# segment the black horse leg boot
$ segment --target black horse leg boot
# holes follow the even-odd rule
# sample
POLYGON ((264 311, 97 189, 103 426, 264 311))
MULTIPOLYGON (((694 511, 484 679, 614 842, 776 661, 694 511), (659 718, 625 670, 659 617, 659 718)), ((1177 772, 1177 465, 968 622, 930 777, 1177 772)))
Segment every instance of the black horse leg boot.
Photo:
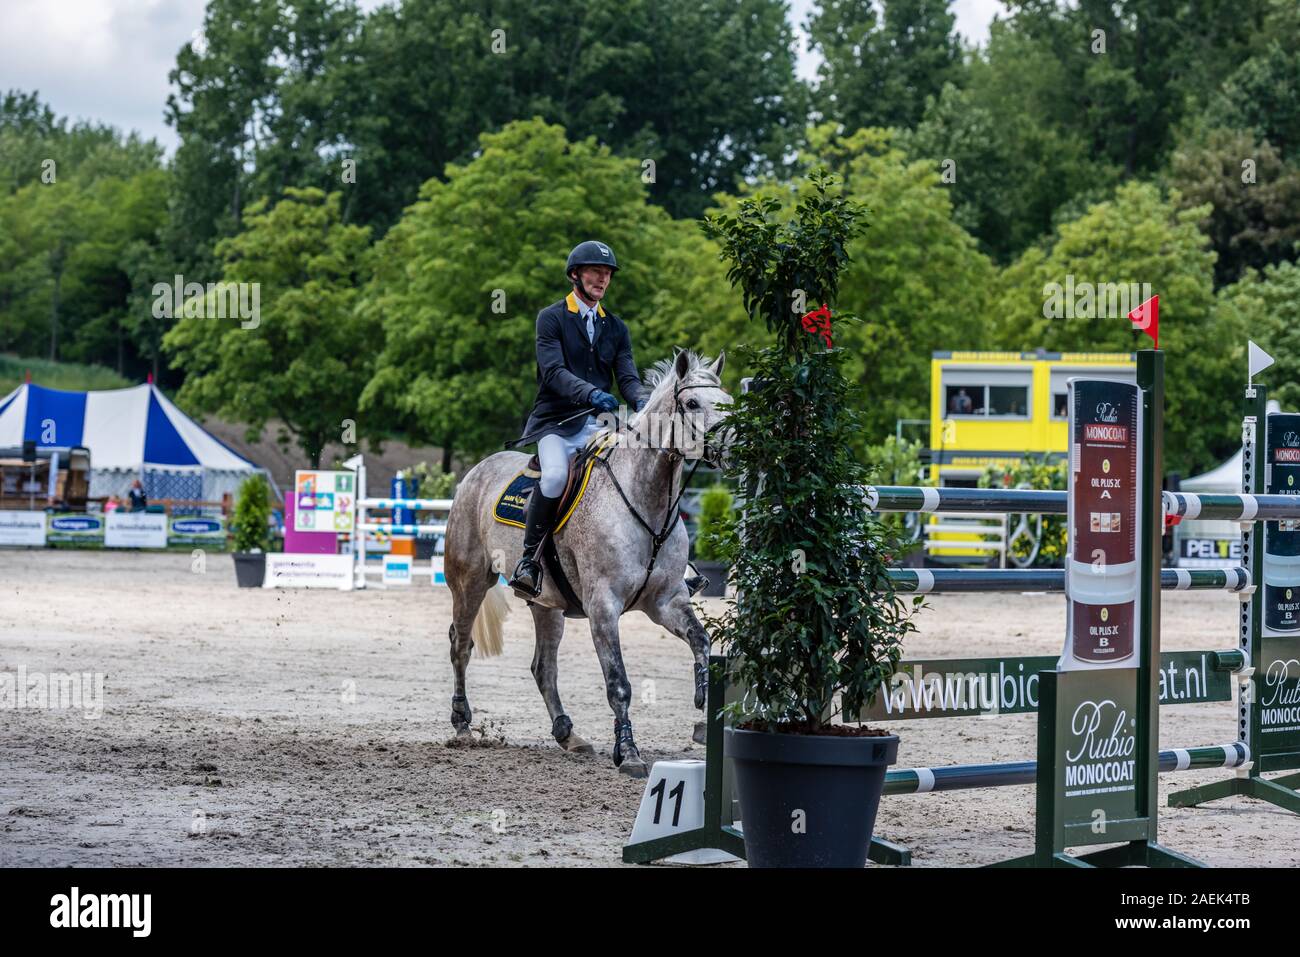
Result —
POLYGON ((543 496, 539 486, 533 489, 527 507, 522 557, 508 585, 526 600, 539 596, 542 586, 542 570, 539 548, 554 520, 560 497, 551 498, 543 496))

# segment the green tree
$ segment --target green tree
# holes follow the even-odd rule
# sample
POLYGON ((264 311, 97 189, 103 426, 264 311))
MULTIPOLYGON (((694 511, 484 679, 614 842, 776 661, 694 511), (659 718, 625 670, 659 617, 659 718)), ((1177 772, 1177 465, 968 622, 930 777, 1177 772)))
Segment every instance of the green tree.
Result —
POLYGON ((362 399, 367 423, 385 423, 369 434, 397 433, 442 447, 446 469, 454 452, 475 458, 499 449, 503 441, 518 437, 536 391, 535 326, 537 311, 569 293, 563 265, 570 248, 582 239, 600 237, 614 248, 621 265, 605 304, 628 323, 638 363, 644 368, 680 345, 699 345, 718 317, 736 311, 735 297, 722 281, 713 245, 684 237, 683 226, 649 203, 636 161, 617 157, 593 139, 569 143, 561 128, 536 120, 508 124, 501 132, 481 136, 479 156, 464 166, 449 166, 446 181, 429 180, 419 199, 374 250, 375 273, 361 303, 361 314, 384 330, 384 345, 362 399))
MULTIPOLYGON (((1227 78, 1220 93, 1211 104, 1209 115, 1217 123, 1250 130, 1256 137, 1272 144, 1291 162, 1300 162, 1300 49, 1293 45, 1285 47, 1275 39, 1265 51, 1250 58, 1227 78)), ((1292 41, 1300 40, 1300 29, 1293 34, 1292 41)))
POLYGON ((1059 236, 1048 250, 1033 246, 1001 274, 992 311, 994 331, 1001 348, 1020 351, 1039 347, 1059 351, 1125 351, 1149 347, 1150 340, 1134 330, 1123 311, 1115 308, 1120 288, 1141 295, 1144 282, 1160 299, 1160 343, 1169 354, 1166 426, 1166 468, 1188 474, 1223 460, 1240 437, 1233 425, 1245 345, 1240 326, 1216 307, 1213 285, 1214 254, 1195 223, 1209 213, 1208 207, 1179 210, 1177 196, 1164 199, 1153 185, 1133 182, 1120 187, 1112 200, 1094 205, 1081 218, 1061 226, 1059 236), (1064 309, 1054 309, 1071 280, 1077 293, 1072 319, 1064 309))
POLYGON ((1180 192, 1180 208, 1211 206, 1209 214, 1199 225, 1210 237, 1217 256, 1215 281, 1220 285, 1235 281, 1246 268, 1257 268, 1295 258, 1295 245, 1300 239, 1300 168, 1287 165, 1268 141, 1257 142, 1252 132, 1219 129, 1210 131, 1202 140, 1183 145, 1173 153, 1168 176, 1170 183, 1180 192))
MULTIPOLYGON (((1278 400, 1285 412, 1300 408, 1300 266, 1291 261, 1268 266, 1262 271, 1249 270, 1240 281, 1221 290, 1219 307, 1225 323, 1233 323, 1275 358, 1276 364, 1262 374, 1259 381, 1270 384, 1270 397, 1278 400)), ((1243 381, 1245 365, 1243 358, 1236 368, 1238 386, 1243 381)))
POLYGON ((962 81, 962 48, 954 30, 955 18, 948 0, 820 0, 806 22, 811 47, 821 55, 814 104, 821 118, 841 124, 846 133, 864 127, 913 127, 923 114, 927 97, 936 95, 946 83, 962 81))
POLYGON ((954 218, 978 239, 983 250, 1002 264, 1052 232, 1059 208, 1079 196, 1090 202, 1103 200, 1119 177, 1119 168, 1091 149, 1088 132, 1077 127, 1078 108, 1069 93, 1077 81, 1049 44, 1016 29, 1014 22, 994 21, 988 45, 973 57, 965 89, 948 83, 927 104, 925 113, 914 130, 901 132, 897 143, 910 154, 942 166, 955 209, 954 218))
POLYGON ((217 291, 202 298, 203 315, 181 317, 162 340, 175 365, 187 374, 177 402, 193 412, 211 412, 246 424, 252 442, 273 417, 282 424, 281 443, 293 437, 314 468, 319 466, 324 444, 341 439, 349 445, 347 423, 358 419, 358 398, 371 373, 370 355, 380 334, 378 327, 355 309, 360 287, 367 278, 368 229, 340 224, 340 194, 290 188, 286 198, 271 207, 263 200, 247 208, 243 232, 217 245, 225 281, 259 289, 260 314, 251 319, 215 318, 217 291))
POLYGON ((985 318, 996 271, 967 232, 954 222, 950 195, 935 164, 912 159, 893 145, 890 131, 867 128, 841 138, 826 124, 809 132, 813 155, 838 175, 846 196, 872 210, 871 227, 852 240, 848 252, 851 257, 840 278, 840 302, 862 320, 836 326, 836 343, 844 345, 843 372, 855 386, 850 400, 866 428, 855 439, 853 449, 863 453, 867 444, 893 432, 898 417, 929 417, 929 371, 932 350, 979 348, 985 344, 985 318))

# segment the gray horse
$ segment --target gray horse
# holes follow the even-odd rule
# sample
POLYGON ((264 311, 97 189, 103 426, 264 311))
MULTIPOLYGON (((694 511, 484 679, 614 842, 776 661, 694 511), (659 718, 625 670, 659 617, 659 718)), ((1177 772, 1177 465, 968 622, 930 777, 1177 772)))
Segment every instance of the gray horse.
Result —
MULTIPOLYGON (((673 522, 648 574, 655 535, 665 530, 682 484, 683 457, 715 456, 708 437, 725 418, 731 398, 721 387, 722 354, 712 363, 690 351, 679 351, 673 360, 663 360, 647 373, 646 384, 653 390, 642 412, 632 416, 602 465, 594 466, 582 501, 555 538, 561 564, 586 612, 615 722, 614 762, 621 772, 643 778, 648 772, 634 741, 629 716, 631 690, 619 645, 619 618, 635 608, 688 644, 694 657, 696 708, 704 708, 710 639, 693 611, 684 577, 688 556, 688 537, 683 523, 673 522)), ((472 645, 485 657, 502 651, 501 625, 509 609, 504 586, 497 584, 497 574, 512 568, 522 552, 523 529, 493 520, 496 499, 529 459, 521 452, 499 452, 475 465, 459 484, 446 525, 445 576, 453 598, 453 621, 449 633, 455 677, 451 719, 458 736, 469 735, 472 714, 466 695, 466 671, 472 645)), ((561 703, 557 685, 557 651, 564 632, 565 601, 548 570, 540 596, 531 603, 536 635, 532 671, 550 716, 554 738, 567 751, 592 753, 593 746, 576 733, 561 703)))

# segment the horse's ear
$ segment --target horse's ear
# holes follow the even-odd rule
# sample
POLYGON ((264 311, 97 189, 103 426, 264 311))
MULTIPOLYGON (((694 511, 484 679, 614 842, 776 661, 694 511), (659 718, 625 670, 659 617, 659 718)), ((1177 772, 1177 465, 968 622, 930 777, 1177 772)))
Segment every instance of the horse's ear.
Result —
POLYGON ((716 375, 720 378, 724 366, 725 352, 720 352, 715 360, 709 368, 716 375))
POLYGON ((688 373, 690 366, 689 354, 686 350, 682 350, 677 354, 674 366, 675 377, 680 381, 685 379, 688 373))

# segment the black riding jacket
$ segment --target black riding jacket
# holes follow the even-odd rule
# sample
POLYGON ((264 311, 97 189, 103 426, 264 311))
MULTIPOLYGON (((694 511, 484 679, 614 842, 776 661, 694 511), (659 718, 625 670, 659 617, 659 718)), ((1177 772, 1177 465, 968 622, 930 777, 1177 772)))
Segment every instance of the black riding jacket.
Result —
POLYGON ((611 393, 615 377, 624 401, 633 406, 640 402, 644 391, 637 372, 628 329, 620 318, 597 303, 594 341, 588 342, 585 323, 581 318, 575 292, 539 311, 536 324, 537 395, 522 434, 538 433, 533 440, 552 433, 571 436, 583 427, 585 420, 582 416, 562 426, 555 424, 591 406, 591 394, 597 389, 611 393))

